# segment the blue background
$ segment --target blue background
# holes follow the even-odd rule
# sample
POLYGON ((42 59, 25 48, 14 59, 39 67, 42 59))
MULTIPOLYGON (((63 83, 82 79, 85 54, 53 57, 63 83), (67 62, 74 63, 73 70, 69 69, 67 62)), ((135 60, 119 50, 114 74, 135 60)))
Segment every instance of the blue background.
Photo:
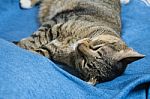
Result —
POLYGON ((146 55, 146 57, 129 65, 124 74, 115 79, 111 81, 99 84, 94 87, 75 77, 58 67, 59 66, 48 59, 42 56, 29 52, 14 45, 9 41, 16 41, 28 36, 36 30, 39 26, 37 19, 38 10, 38 6, 35 7, 29 10, 24 10, 19 8, 19 0, 0 0, 0 99, 64 99, 114 99, 124 99, 122 98, 131 99, 144 99, 150 97, 150 13, 150 7, 146 6, 144 3, 139 0, 132 0, 130 4, 126 5, 122 5, 122 30, 123 38, 127 44, 131 47, 135 49, 139 52, 146 55))

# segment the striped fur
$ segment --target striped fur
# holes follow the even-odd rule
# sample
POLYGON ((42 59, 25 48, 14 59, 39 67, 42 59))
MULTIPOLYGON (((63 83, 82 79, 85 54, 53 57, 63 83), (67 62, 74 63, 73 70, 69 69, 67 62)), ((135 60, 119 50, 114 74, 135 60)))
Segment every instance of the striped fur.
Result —
MULTIPOLYGON (((134 51, 127 47, 120 37, 121 26, 120 13, 120 0, 43 0, 40 6, 39 19, 41 23, 41 27, 34 33, 30 37, 23 39, 16 44, 21 47, 31 51, 36 52, 48 58, 62 63, 74 69, 78 72, 78 76, 82 79, 88 82, 93 85, 100 82, 111 80, 122 74, 128 64, 145 56, 134 51)), ((35 5, 39 0, 36 3, 36 0, 30 0, 34 3, 31 5, 35 5)))

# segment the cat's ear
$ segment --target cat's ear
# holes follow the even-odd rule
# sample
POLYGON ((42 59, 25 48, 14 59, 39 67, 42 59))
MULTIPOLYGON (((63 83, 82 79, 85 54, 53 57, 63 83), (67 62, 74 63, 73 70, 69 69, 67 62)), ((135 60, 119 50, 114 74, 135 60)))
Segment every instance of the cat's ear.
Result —
POLYGON ((123 50, 115 54, 114 57, 117 61, 118 62, 122 62, 123 64, 127 64, 126 65, 131 63, 135 61, 145 57, 145 55, 139 53, 130 48, 129 48, 125 50, 123 50))

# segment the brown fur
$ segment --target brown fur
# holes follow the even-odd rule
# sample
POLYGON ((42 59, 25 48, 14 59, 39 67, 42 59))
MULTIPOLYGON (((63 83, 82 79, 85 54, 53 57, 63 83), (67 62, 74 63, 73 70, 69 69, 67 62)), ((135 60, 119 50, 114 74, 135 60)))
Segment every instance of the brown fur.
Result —
MULTIPOLYGON (((120 36, 121 32, 120 7, 120 0, 43 0, 40 7, 39 15, 39 19, 41 23, 41 26, 31 37, 24 39, 17 43, 17 45, 28 50, 39 53, 49 58, 54 60, 65 64, 69 66, 77 71, 80 78, 88 82, 93 85, 100 82, 111 80, 122 74, 128 64, 134 61, 144 57, 144 56, 138 53, 127 47, 127 46, 122 40, 120 36)), ((33 5, 37 3, 35 0, 33 5)))

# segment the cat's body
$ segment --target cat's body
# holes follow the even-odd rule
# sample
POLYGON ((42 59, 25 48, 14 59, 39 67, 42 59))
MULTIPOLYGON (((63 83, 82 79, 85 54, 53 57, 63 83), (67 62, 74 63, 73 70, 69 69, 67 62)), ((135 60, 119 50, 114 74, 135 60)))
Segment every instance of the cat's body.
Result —
MULTIPOLYGON (((145 56, 138 53, 127 47, 125 43, 121 40, 120 35, 121 30, 120 9, 120 0, 43 0, 40 8, 39 15, 39 19, 41 23, 41 26, 31 37, 24 39, 16 44, 21 47, 41 54, 49 58, 54 60, 65 64, 76 70, 79 74, 80 78, 92 84, 97 84, 95 83, 111 80, 118 76, 122 74, 128 64, 145 56)), ((37 2, 36 0, 30 0, 34 6, 37 2)))

